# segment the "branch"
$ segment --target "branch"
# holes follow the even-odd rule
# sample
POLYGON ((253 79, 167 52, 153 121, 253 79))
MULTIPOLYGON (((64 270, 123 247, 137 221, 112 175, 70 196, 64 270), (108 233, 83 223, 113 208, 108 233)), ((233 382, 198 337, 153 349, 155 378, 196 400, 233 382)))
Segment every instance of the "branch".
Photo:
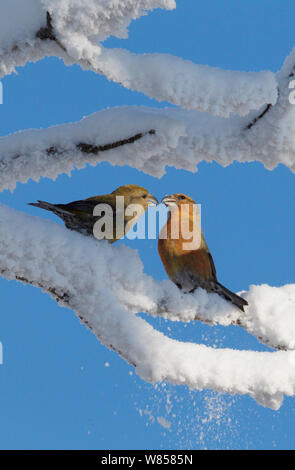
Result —
MULTIPOLYGON (((97 155, 101 152, 111 150, 122 146, 127 144, 131 144, 135 142, 143 137, 147 135, 153 135, 157 132, 152 129, 143 133, 139 133, 131 137, 104 145, 99 145, 99 146, 88 143, 79 143, 75 145, 76 149, 81 151, 82 153, 89 154, 97 155)), ((64 151, 64 149, 51 146, 53 147, 46 149, 47 154, 49 155, 62 154, 64 151)), ((13 158, 18 158, 21 156, 17 156, 13 158)))
MULTIPOLYGON (((186 109, 193 109, 224 117, 229 117, 231 113, 243 116, 248 114, 251 109, 258 109, 269 101, 275 105, 277 98, 277 85, 275 76, 271 71, 259 72, 225 71, 218 68, 195 64, 193 62, 166 54, 133 54, 128 51, 119 49, 108 50, 94 44, 88 46, 92 51, 92 56, 85 56, 80 58, 79 62, 82 67, 100 74, 104 74, 107 78, 129 89, 141 92, 159 101, 167 101, 186 109)), ((39 39, 55 41, 66 53, 69 59, 72 54, 62 42, 57 39, 53 31, 51 15, 47 11, 47 26, 40 29, 36 35, 39 39)))
MULTIPOLYGON (((277 410, 280 406, 284 395, 295 395, 295 383, 294 352, 259 352, 209 348, 203 345, 175 341, 155 330, 141 318, 134 315, 133 309, 127 310, 126 303, 140 304, 143 311, 152 310, 165 291, 170 297, 164 301, 174 303, 175 310, 180 305, 186 305, 186 315, 193 308, 197 311, 208 308, 208 313, 225 309, 226 302, 202 291, 193 295, 183 295, 170 281, 160 285, 143 273, 143 267, 136 251, 123 246, 113 246, 67 230, 59 225, 0 206, 0 272, 8 279, 17 279, 39 287, 58 300, 60 305, 72 308, 76 314, 96 335, 102 343, 118 352, 122 357, 136 368, 136 372, 144 379, 152 382, 167 381, 200 390, 207 388, 233 394, 248 394, 260 403, 277 410), (111 279, 117 280, 112 285, 111 279)), ((231 316, 231 309, 226 312, 231 316)))
POLYGON ((126 88, 141 92, 150 97, 159 101, 167 101, 184 109, 189 109, 207 112, 217 116, 228 117, 232 114, 243 116, 247 115, 250 111, 260 109, 264 104, 269 102, 274 105, 277 100, 277 84, 275 74, 269 71, 257 72, 247 72, 223 70, 218 68, 201 65, 167 54, 134 54, 124 49, 102 49, 89 60, 88 65, 80 63, 84 68, 104 75, 110 80, 119 83, 126 88))
MULTIPOLYGON (((42 281, 37 281, 20 276, 15 273, 15 280, 21 282, 25 284, 29 284, 35 287, 39 288, 44 292, 48 293, 61 307, 69 308, 74 310, 74 305, 75 303, 72 296, 67 292, 62 291, 59 287, 49 287, 42 283, 42 281)), ((119 354, 123 358, 131 365, 136 368, 136 364, 131 361, 126 354, 118 349, 112 344, 108 344, 108 348, 119 354)), ((78 312, 76 314, 79 319, 81 324, 83 324, 92 331, 96 335, 98 339, 101 339, 98 334, 95 333, 95 328, 91 326, 90 322, 85 318, 78 312)), ((7 273, 6 270, 0 270, 0 275, 3 277, 7 277, 7 273)))
POLYGON ((146 277, 144 283, 140 283, 137 289, 137 282, 127 294, 126 290, 121 298, 118 293, 120 302, 130 311, 135 312, 143 311, 155 317, 159 316, 171 321, 187 322, 200 321, 211 326, 219 325, 226 326, 232 325, 243 328, 250 334, 254 336, 262 343, 269 347, 279 350, 295 350, 295 319, 293 313, 295 309, 295 285, 288 285, 280 287, 272 287, 267 285, 251 286, 248 293, 242 292, 243 297, 247 299, 249 305, 243 314, 216 294, 208 294, 200 288, 193 295, 183 294, 169 281, 164 281, 160 284, 146 277))
MULTIPOLYGON (((51 15, 47 10, 46 17, 46 27, 42 26, 35 35, 35 39, 48 43, 55 43, 59 48, 54 47, 49 55, 57 55, 68 63, 78 63, 85 69, 99 73, 129 89, 141 92, 160 101, 166 101, 186 109, 192 109, 204 112, 208 112, 216 116, 229 117, 231 113, 245 116, 252 110, 260 109, 265 103, 275 104, 277 99, 277 86, 275 74, 269 71, 254 72, 227 71, 212 67, 195 64, 193 62, 166 54, 133 54, 128 51, 119 49, 105 50, 92 39, 97 33, 102 38, 101 27, 96 31, 89 29, 85 30, 85 19, 77 18, 77 10, 59 8, 55 6, 51 15)), ((86 5, 81 13, 88 15, 86 5)), ((107 14, 104 19, 107 24, 110 19, 107 14)), ((19 49, 19 45, 14 45, 14 52, 19 49)), ((94 14, 93 7, 90 13, 94 14)))
POLYGON ((54 41, 65 51, 67 50, 66 49, 62 44, 56 37, 53 28, 52 22, 52 18, 49 12, 47 10, 46 15, 46 27, 42 27, 38 30, 36 34, 36 38, 38 38, 43 41, 48 40, 54 41))
MULTIPOLYGON (((289 103, 289 81, 294 73, 295 52, 294 50, 274 80, 272 75, 269 84, 274 83, 267 89, 275 91, 274 102, 277 96, 276 83, 280 89, 276 104, 268 104, 259 114, 242 118, 235 116, 225 119, 194 111, 184 111, 179 109, 123 108, 104 111, 95 114, 80 122, 39 131, 27 131, 0 139, 0 189, 14 189, 17 182, 26 182, 30 178, 37 180, 41 177, 55 178, 63 172, 69 173, 75 168, 83 168, 87 162, 93 165, 102 161, 102 152, 104 152, 104 161, 109 161, 113 165, 130 165, 146 173, 159 177, 163 175, 167 165, 195 172, 197 164, 204 160, 210 162, 214 160, 226 167, 234 161, 261 161, 267 169, 273 169, 281 162, 295 172, 295 142, 293 137, 295 130, 295 107, 289 103), (125 144, 132 144, 124 151, 125 144)), ((61 56, 68 64, 78 63, 84 68, 95 67, 98 72, 97 63, 105 64, 107 74, 117 70, 118 64, 120 72, 117 77, 128 87, 129 79, 124 79, 130 65, 132 70, 142 70, 137 65, 141 60, 145 64, 158 59, 154 57, 135 57, 126 51, 104 51, 101 55, 99 47, 92 44, 93 57, 73 59, 55 41, 59 21, 55 19, 55 30, 50 14, 47 18, 47 26, 40 29, 37 35, 41 37, 31 51, 34 61, 44 54, 61 56), (122 57, 128 59, 125 63, 122 57)), ((161 85, 162 74, 154 83, 155 76, 151 82, 156 91, 161 85)), ((21 60, 25 61, 25 52, 19 50, 13 54, 20 54, 21 60)), ((169 93, 171 83, 168 81, 163 93, 169 93)), ((188 96, 180 93, 181 100, 188 96)), ((145 79, 143 82, 146 86, 150 81, 145 79)), ((181 59, 169 57, 172 61, 181 59)), ((249 80, 247 87, 252 90, 249 80)), ((153 71, 158 68, 147 67, 153 71)), ((136 84, 139 76, 135 75, 136 84)), ((258 96, 263 96, 256 89, 258 96)), ((0 68, 9 66, 1 64, 0 68)))
MULTIPOLYGON (((257 116, 247 125, 247 129, 250 129, 261 119, 271 110, 273 106, 272 104, 268 104, 262 112, 257 116)), ((287 75, 290 80, 295 74, 295 66, 293 66, 293 70, 288 74, 287 75)), ((278 97, 280 97, 281 91, 280 93, 280 88, 278 88, 278 97)))
POLYGON ((259 120, 263 118, 268 111, 272 108, 272 105, 270 104, 268 104, 262 112, 256 117, 247 125, 247 129, 251 129, 259 120))
MULTIPOLYGON (((179 321, 201 320, 211 324, 235 324, 243 327, 269 345, 282 349, 295 349, 294 301, 295 287, 252 286, 247 296, 250 306, 243 316, 216 295, 209 295, 200 289, 193 295, 184 295, 170 282, 157 283, 143 273, 141 262, 135 252, 124 247, 112 247, 48 223, 0 207, 0 272, 7 278, 28 282, 45 290, 61 304, 72 308, 105 345, 114 349, 137 370, 144 379, 154 382, 164 380, 198 389, 209 388, 230 393, 248 394, 264 405, 276 409, 281 405, 284 394, 290 396, 295 394, 294 352, 259 353, 251 351, 215 350, 204 346, 174 341, 159 333, 135 314, 141 311, 179 321), (270 308, 265 307, 265 296, 274 300, 270 308), (110 280, 117 279, 114 286, 110 280)), ((28 131, 0 139, 0 187, 13 189, 17 181, 46 176, 53 178, 64 171, 69 172, 75 167, 82 168, 86 162, 98 163, 101 151, 112 164, 127 164, 153 175, 161 176, 168 165, 195 171, 195 165, 202 160, 215 160, 225 166, 234 161, 261 160, 268 169, 282 162, 295 172, 295 109, 288 101, 288 81, 294 74, 295 51, 287 60, 275 79, 270 72, 268 86, 259 91, 260 85, 247 83, 247 91, 255 89, 255 103, 249 108, 237 102, 235 94, 223 94, 223 102, 216 107, 209 101, 203 104, 195 93, 195 81, 183 91, 184 74, 178 81, 172 73, 164 80, 168 87, 160 89, 165 70, 158 76, 147 65, 151 60, 154 65, 160 57, 154 55, 145 58, 122 51, 104 51, 89 39, 100 33, 101 38, 116 33, 121 35, 129 19, 140 16, 144 7, 173 7, 173 0, 142 0, 132 3, 122 0, 122 15, 115 11, 101 11, 97 18, 91 9, 92 19, 86 7, 71 10, 71 4, 65 15, 62 7, 47 15, 47 24, 38 31, 34 38, 15 45, 10 53, 1 57, 0 73, 9 73, 15 66, 50 55, 61 57, 67 64, 78 63, 85 69, 93 68, 128 87, 141 89, 137 65, 142 62, 144 71, 152 74, 143 83, 141 91, 152 93, 160 100, 165 99, 184 107, 205 110, 224 116, 233 110, 240 114, 264 104, 257 116, 219 118, 194 111, 123 108, 98 113, 78 123, 39 131, 28 131), (133 74, 128 75, 128 69, 121 58, 128 59, 133 74), (150 92, 148 80, 155 81, 150 92), (172 94, 169 86, 176 87, 177 92, 172 94), (121 70, 117 76, 115 69, 119 64, 121 70)), ((193 76, 201 71, 200 67, 169 57, 175 67, 178 62, 193 76)), ((51 0, 44 0, 47 6, 51 0)))
POLYGON ((82 168, 88 163, 94 165, 102 161, 108 161, 112 164, 123 165, 127 162, 142 171, 153 171, 155 176, 160 175, 161 171, 161 162, 153 161, 153 156, 167 148, 172 151, 180 135, 184 133, 183 125, 168 117, 140 108, 129 108, 125 107, 106 110, 94 114, 76 123, 53 127, 45 130, 27 131, 14 134, 0 139, 0 191, 6 189, 14 190, 17 182, 26 182, 31 178, 38 181, 40 177, 47 177, 55 179, 59 174, 64 173, 70 174, 74 168, 82 168), (108 154, 107 158, 102 156, 108 154))
MULTIPOLYGON (((227 116, 231 113, 245 114, 251 109, 257 109, 263 105, 263 109, 250 120, 248 116, 244 119, 234 118, 220 119, 196 113, 170 112, 171 117, 176 118, 185 130, 180 137, 178 145, 169 145, 149 156, 152 162, 142 166, 144 170, 155 176, 161 176, 165 171, 165 166, 172 162, 176 167, 194 171, 197 163, 204 159, 208 161, 216 160, 224 166, 236 161, 261 160, 267 168, 272 169, 280 163, 286 164, 293 172, 295 156, 294 141, 292 132, 287 140, 287 146, 282 144, 280 120, 284 118, 281 111, 283 106, 285 117, 288 113, 285 89, 286 84, 279 73, 276 78, 272 72, 248 73, 224 71, 194 64, 175 57, 162 54, 136 55, 123 50, 104 50, 90 39, 99 33, 100 37, 110 35, 110 23, 118 33, 127 21, 142 15, 142 8, 172 8, 176 5, 173 0, 141 1, 138 5, 122 4, 117 25, 115 9, 102 11, 100 4, 98 17, 94 20, 96 10, 92 8, 90 17, 85 4, 81 10, 68 6, 68 10, 54 4, 51 13, 47 12, 46 26, 41 27, 35 35, 35 39, 23 44, 16 44, 11 52, 1 59, 0 74, 8 73, 17 65, 23 65, 28 60, 38 60, 46 55, 54 55, 60 57, 69 65, 77 62, 82 68, 104 74, 109 78, 129 88, 141 91, 159 100, 167 100, 182 107, 197 109, 221 116, 227 116), (262 124, 256 133, 243 132, 256 130, 258 124, 262 124), (156 159, 161 161, 158 169, 155 163, 156 159), (85 31, 86 18, 90 26, 85 31), (278 92, 277 83, 279 87, 279 98, 277 102, 278 92), (220 90, 216 97, 216 89, 220 90)), ((86 144, 90 150, 95 144, 86 144)), ((156 128, 151 120, 150 129, 156 128)), ((63 151, 61 145, 61 150, 56 152, 61 156, 63 151)))
MULTIPOLYGON (((100 51, 96 39, 103 41, 111 35, 122 38, 127 36, 127 29, 131 21, 145 14, 149 10, 160 8, 170 10, 176 7, 174 0, 122 0, 116 5, 112 2, 106 2, 102 5, 101 0, 85 0, 79 4, 77 2, 44 0, 28 6, 26 13, 22 19, 21 25, 18 18, 10 18, 9 38, 4 38, 4 43, 0 45, 0 77, 15 71, 15 67, 22 66, 27 62, 39 60, 48 55, 62 56, 66 60, 77 60, 81 58, 87 61, 91 56, 92 52, 100 51), (18 31, 17 35, 11 32, 18 31)), ((6 18, 6 7, 2 1, 3 7, 0 3, 0 17, 6 18)))
POLYGON ((280 162, 295 172, 295 142, 293 137, 295 130, 295 107, 289 103, 289 80, 290 72, 288 62, 291 62, 294 69, 295 49, 278 76, 280 94, 276 105, 265 109, 261 115, 252 119, 249 125, 249 118, 232 117, 228 119, 216 117, 194 111, 187 111, 175 109, 160 109, 128 107, 116 108, 98 112, 79 122, 50 128, 46 130, 24 131, 0 139, 0 189, 14 189, 17 182, 25 182, 30 178, 37 180, 41 177, 55 178, 63 172, 70 173, 74 167, 83 168, 87 162, 93 165, 102 161, 108 161, 113 165, 129 165, 153 176, 161 177, 164 173, 167 165, 195 172, 197 164, 203 161, 216 161, 225 167, 235 161, 261 161, 267 169, 274 169, 280 162))
POLYGON ((46 15, 46 27, 42 27, 37 31, 36 36, 38 38, 42 40, 51 40, 56 41, 56 37, 53 31, 52 20, 52 18, 49 12, 47 10, 46 15))

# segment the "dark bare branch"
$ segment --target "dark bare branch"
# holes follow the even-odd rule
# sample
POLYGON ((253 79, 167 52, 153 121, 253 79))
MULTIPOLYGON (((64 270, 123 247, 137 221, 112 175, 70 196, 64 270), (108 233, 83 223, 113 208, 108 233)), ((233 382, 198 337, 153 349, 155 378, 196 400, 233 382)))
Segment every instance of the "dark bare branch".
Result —
POLYGON ((49 40, 54 41, 65 51, 67 50, 66 49, 56 37, 54 33, 52 22, 52 18, 49 12, 47 10, 46 15, 46 27, 42 27, 37 31, 36 36, 38 38, 42 40, 42 41, 49 40))
MULTIPOLYGON (((248 130, 250 129, 260 120, 273 108, 273 106, 272 104, 268 104, 262 112, 256 117, 247 125, 246 130, 248 129, 248 130)), ((293 70, 288 76, 289 79, 293 78, 295 75, 295 67, 294 65, 293 70)), ((278 99, 280 96, 280 90, 278 87, 278 99)))
POLYGON ((261 113, 256 117, 248 124, 246 129, 251 129, 259 120, 263 118, 268 111, 272 108, 272 105, 270 104, 268 104, 265 109, 264 109, 262 113, 261 113))
POLYGON ((56 38, 53 32, 52 19, 52 18, 49 12, 47 12, 46 15, 46 27, 41 27, 36 34, 36 37, 42 40, 51 40, 56 41, 56 38))
MULTIPOLYGON (((157 132, 153 129, 146 132, 139 133, 131 137, 114 142, 107 144, 98 146, 93 144, 87 143, 80 143, 76 145, 76 148, 82 152, 88 154, 92 154, 96 155, 101 152, 111 150, 127 144, 131 144, 135 142, 143 137, 147 135, 153 135, 157 132)), ((51 155, 63 153, 63 149, 61 149, 53 146, 45 150, 48 153, 46 154, 51 155)))

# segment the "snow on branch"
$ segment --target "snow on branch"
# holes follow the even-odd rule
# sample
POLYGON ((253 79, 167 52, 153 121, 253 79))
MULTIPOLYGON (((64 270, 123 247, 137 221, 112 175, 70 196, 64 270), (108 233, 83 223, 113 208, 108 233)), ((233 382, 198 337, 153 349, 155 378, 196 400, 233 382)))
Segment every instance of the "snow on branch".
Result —
MULTIPOLYGON (((144 379, 151 382, 168 381, 174 384, 186 385, 192 389, 200 390, 207 388, 233 394, 248 394, 262 405, 277 409, 281 406, 284 395, 291 396, 295 395, 295 376, 294 351, 267 352, 241 351, 226 349, 216 349, 196 344, 180 342, 169 338, 157 331, 143 319, 134 315, 139 307, 144 311, 152 308, 159 292, 163 292, 162 286, 143 273, 143 266, 136 252, 122 245, 112 246, 67 230, 59 225, 17 212, 0 205, 0 273, 8 279, 17 279, 40 287, 58 300, 60 304, 72 308, 83 323, 87 324, 102 343, 118 352, 122 357, 135 367, 137 373, 144 379), (134 305, 138 306, 134 311, 126 309, 126 299, 129 303, 131 291, 134 305)), ((200 310, 211 303, 212 311, 226 310, 226 304, 222 299, 218 301, 203 291, 194 295, 182 295, 172 283, 166 282, 166 295, 172 295, 174 304, 178 296, 178 304, 187 302, 190 310, 194 304, 200 310)), ((257 287, 250 294, 252 302, 260 302, 265 293, 257 287)), ((290 290, 281 291, 280 300, 286 301, 288 296, 295 298, 295 286, 290 286, 290 290)), ((265 328, 272 321, 269 317, 265 328)))
POLYGON ((97 59, 97 63, 92 62, 90 69, 105 74, 109 79, 119 83, 124 87, 141 92, 159 101, 167 101, 186 109, 193 109, 203 112, 208 112, 216 116, 228 117, 231 113, 243 116, 248 114, 250 110, 259 109, 265 104, 275 104, 278 95, 275 74, 269 71, 263 72, 251 72, 227 71, 212 67, 194 64, 193 62, 166 54, 133 54, 125 50, 119 49, 108 50, 104 49, 97 59))
POLYGON ((108 161, 114 165, 129 165, 154 176, 163 176, 167 165, 196 172, 196 165, 203 160, 210 161, 214 160, 226 167, 234 161, 242 162, 261 161, 267 169, 272 169, 281 163, 295 171, 295 106, 289 102, 289 83, 295 68, 295 48, 281 70, 277 75, 280 93, 277 103, 245 117, 232 116, 228 118, 216 117, 206 113, 177 109, 156 109, 140 107, 123 107, 98 112, 77 123, 57 126, 46 130, 23 131, 0 139, 0 189, 14 189, 17 181, 25 182, 30 178, 38 180, 41 176, 55 178, 62 172, 70 173, 73 168, 83 168, 87 162, 93 165, 102 161, 108 161), (126 145, 115 145, 122 140, 126 145), (134 140, 134 136, 141 137, 134 140))
POLYGON ((81 169, 88 163, 92 165, 102 161, 108 161, 112 164, 123 165, 128 164, 142 171, 160 176, 163 171, 163 163, 158 165, 155 156, 167 149, 173 151, 177 144, 179 136, 185 133, 184 126, 168 116, 158 114, 143 108, 126 108, 122 107, 103 111, 94 114, 77 123, 58 126, 43 130, 31 130, 17 133, 0 139, 0 191, 6 189, 13 190, 17 182, 27 182, 30 177, 36 181, 41 177, 48 177, 54 179, 63 172, 69 174, 75 167, 81 169), (105 153, 109 157, 104 157, 105 153))
MULTIPOLYGON (((124 86, 144 93, 159 100, 165 100, 186 109, 117 108, 96 113, 76 123, 53 127, 49 129, 24 131, 0 139, 0 190, 13 189, 18 181, 24 183, 30 178, 37 180, 41 177, 55 178, 61 173, 106 161, 114 165, 129 165, 154 176, 162 176, 168 164, 195 172, 198 162, 214 160, 225 166, 235 161, 261 161, 269 170, 281 162, 295 172, 295 108, 289 101, 289 83, 295 72, 295 49, 287 59, 281 71, 275 75, 270 72, 250 73, 224 71, 194 64, 175 57, 162 54, 136 55, 127 51, 102 49, 101 43, 109 36, 126 37, 126 29, 131 20, 155 8, 174 9, 175 0, 84 0, 13 0, 5 4, 5 16, 0 12, 0 77, 12 72, 15 67, 50 55, 62 58, 68 66, 76 62, 85 69, 101 73, 124 86), (7 22, 7 13, 13 21, 7 22)), ((294 312, 295 300, 295 284, 279 287, 253 286, 244 294, 250 304, 244 315, 215 294, 210 295, 201 289, 190 295, 181 293, 170 281, 157 282, 143 273, 143 266, 136 252, 123 246, 111 246, 69 231, 58 225, 19 213, 0 205, 0 274, 8 279, 15 279, 37 286, 50 294, 62 305, 72 308, 80 319, 92 329, 102 343, 118 352, 146 380, 154 382, 164 380, 198 389, 208 388, 229 393, 248 394, 265 406, 278 410, 285 395, 293 396, 295 392, 295 328, 294 312), (135 314, 142 311, 155 316, 160 315, 173 321, 202 321, 209 324, 236 325, 245 329, 267 345, 285 351, 265 352, 223 350, 169 339, 135 314)))
MULTIPOLYGON (((1 52, 1 35, 0 39, 0 55, 1 59, 0 77, 14 70, 15 66, 24 65, 27 60, 38 60, 46 55, 56 55, 64 59, 67 64, 78 63, 84 68, 104 74, 110 79, 128 88, 142 92, 159 101, 167 101, 187 109, 193 109, 219 116, 228 117, 231 113, 243 116, 251 110, 260 108, 266 104, 275 104, 278 94, 275 75, 270 71, 254 73, 226 71, 213 67, 198 65, 186 60, 166 54, 151 54, 137 55, 124 50, 116 49, 110 50, 104 49, 98 44, 112 34, 119 37, 127 37, 126 26, 131 20, 140 16, 143 9, 152 9, 156 7, 171 8, 175 6, 174 1, 133 1, 130 8, 130 1, 102 3, 88 0, 88 5, 78 0, 67 2, 59 0, 43 0, 43 5, 48 10, 43 12, 44 25, 32 32, 42 17, 39 2, 33 27, 29 22, 27 14, 21 28, 21 32, 27 25, 30 39, 16 41, 8 52, 6 48, 1 52)), ((6 36, 2 32, 2 43, 6 44, 6 36)), ((35 9, 31 8, 29 16, 33 18, 35 9)))
POLYGON ((110 0, 106 1, 96 0, 25 0, 10 0, 0 4, 0 77, 13 71, 18 66, 24 65, 27 61, 38 60, 48 55, 58 55, 58 50, 67 50, 67 55, 75 60, 91 58, 93 54, 99 53, 100 47, 97 42, 104 40, 111 35, 121 38, 127 37, 127 28, 131 21, 140 17, 148 11, 156 8, 175 9, 175 0, 119 0, 110 0), (45 48, 43 42, 47 43, 45 48), (57 49, 56 44, 60 45, 57 49))
POLYGON ((0 2, 0 54, 1 60, 3 54, 10 51, 18 44, 28 43, 34 41, 36 33, 46 20, 44 9, 41 0, 26 0, 25 2, 21 0, 10 0, 0 2))
MULTIPOLYGON (((93 64, 96 71, 99 63, 106 74, 128 86, 144 91, 160 99, 170 96, 183 106, 203 98, 202 109, 209 109, 213 114, 218 106, 219 114, 226 113, 226 103, 230 112, 236 105, 242 115, 241 108, 244 98, 253 94, 257 97, 256 106, 267 101, 260 109, 243 117, 235 116, 224 118, 203 112, 178 109, 122 108, 99 112, 78 123, 53 127, 47 130, 23 132, 0 139, 0 189, 14 189, 17 181, 25 182, 30 178, 37 180, 42 176, 53 178, 64 172, 70 173, 73 168, 83 168, 87 162, 93 165, 105 160, 115 165, 129 165, 154 176, 163 176, 167 165, 196 172, 196 165, 203 160, 216 161, 225 166, 235 161, 261 161, 269 170, 281 163, 295 171, 295 106, 289 102, 289 82, 294 73, 295 49, 274 79, 272 74, 250 75, 253 79, 245 80, 245 74, 234 72, 215 71, 210 79, 210 73, 195 65, 170 56, 163 56, 163 60, 173 61, 177 64, 175 77, 168 66, 170 78, 161 64, 160 55, 135 56, 125 51, 98 51, 98 46, 93 44, 94 56, 74 59, 60 46, 62 39, 53 29, 62 23, 63 10, 56 20, 48 14, 46 26, 39 28, 36 42, 17 47, 8 57, 8 62, 1 63, 2 71, 10 70, 16 57, 24 64, 29 50, 30 60, 36 60, 44 54, 61 56, 68 64, 76 62, 88 70, 93 64), (265 96, 259 87, 264 80, 271 95, 265 96), (210 92, 215 93, 218 81, 225 93, 216 93, 216 102, 210 92), (205 88, 197 92, 195 88, 202 82, 205 88), (197 71, 201 71, 199 80, 195 80, 197 71), (277 102, 273 91, 277 94, 276 85, 279 91, 277 102), (186 84, 189 76, 192 88, 186 84), (237 87, 232 83, 234 75, 237 87), (183 89, 189 94, 183 96, 183 89), (143 70, 143 76, 137 76, 143 70), (47 36, 48 40, 39 39, 47 36)), ((157 6, 168 7, 170 2, 136 2, 137 7, 157 6)), ((86 35, 86 29, 81 27, 91 9, 77 21, 86 35)), ((59 2, 48 3, 48 10, 56 13, 54 8, 58 8, 59 2)), ((123 1, 129 22, 133 14, 138 15, 141 10, 131 13, 123 1)), ((81 11, 70 8, 79 0, 72 0, 67 6, 69 12, 81 11)))

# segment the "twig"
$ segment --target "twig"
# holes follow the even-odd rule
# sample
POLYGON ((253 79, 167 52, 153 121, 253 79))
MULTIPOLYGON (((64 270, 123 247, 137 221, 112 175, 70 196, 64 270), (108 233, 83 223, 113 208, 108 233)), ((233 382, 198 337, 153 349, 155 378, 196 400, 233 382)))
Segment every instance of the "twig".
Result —
POLYGON ((56 37, 54 33, 52 22, 52 18, 49 12, 47 10, 46 15, 46 27, 42 27, 37 31, 36 36, 38 38, 44 41, 45 40, 50 40, 54 41, 65 51, 67 50, 66 49, 56 37))
POLYGON ((272 105, 270 104, 268 104, 261 114, 256 117, 247 125, 246 129, 251 129, 259 120, 263 118, 268 111, 272 108, 272 105))
MULTIPOLYGON (((101 152, 111 150, 127 144, 131 144, 142 138, 147 135, 153 135, 157 132, 153 129, 146 132, 139 133, 131 137, 114 142, 107 144, 98 146, 93 144, 85 143, 80 143, 76 144, 76 148, 82 152, 88 154, 92 154, 96 155, 101 152)), ((58 154, 63 152, 63 150, 53 146, 45 150, 49 156, 50 155, 58 154)))
POLYGON ((46 27, 41 27, 36 34, 36 37, 42 40, 47 40, 47 39, 51 40, 56 41, 56 38, 53 32, 52 19, 52 18, 49 12, 47 12, 46 15, 46 27))
MULTIPOLYGON (((248 129, 249 130, 272 109, 273 105, 272 104, 268 104, 262 112, 256 117, 247 125, 246 130, 248 129)), ((290 78, 294 77, 295 73, 295 67, 294 67, 292 72, 288 75, 288 78, 290 78)), ((278 99, 280 96, 280 90, 278 87, 278 99)))

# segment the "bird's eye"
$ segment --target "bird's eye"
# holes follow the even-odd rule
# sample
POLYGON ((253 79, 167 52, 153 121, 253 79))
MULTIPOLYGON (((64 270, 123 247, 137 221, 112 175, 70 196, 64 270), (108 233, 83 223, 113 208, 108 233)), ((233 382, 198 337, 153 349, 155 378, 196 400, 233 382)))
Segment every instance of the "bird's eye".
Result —
POLYGON ((144 194, 143 193, 142 198, 146 198, 147 196, 148 195, 144 194))
POLYGON ((185 198, 186 197, 182 195, 178 197, 180 198, 178 199, 184 200, 185 198))

